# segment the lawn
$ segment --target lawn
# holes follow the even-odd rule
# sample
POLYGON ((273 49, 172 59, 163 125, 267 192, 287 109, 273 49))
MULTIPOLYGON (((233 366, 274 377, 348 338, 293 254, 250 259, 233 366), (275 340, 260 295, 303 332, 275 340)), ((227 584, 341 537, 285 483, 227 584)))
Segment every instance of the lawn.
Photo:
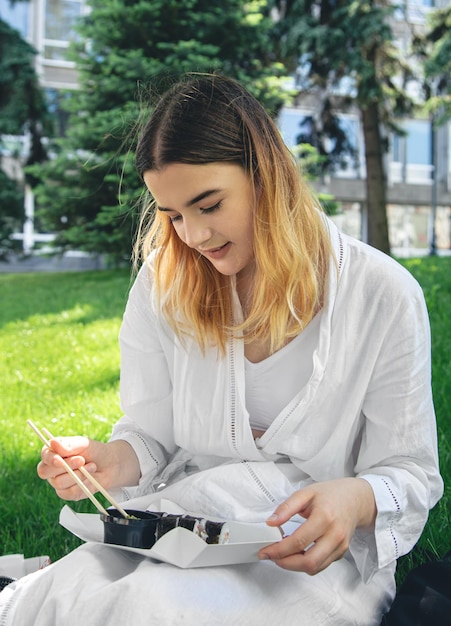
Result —
MULTIPOLYGON (((0 471, 0 553, 22 553, 28 556, 48 554, 54 561, 80 543, 56 522, 62 505, 51 488, 37 477, 35 468, 40 456, 41 443, 26 424, 27 418, 59 435, 76 433, 106 440, 113 424, 120 416, 118 393, 119 368, 118 332, 131 278, 126 270, 60 274, 6 274, 0 275, 0 471)), ((447 401, 451 396, 451 325, 449 321, 451 310, 451 257, 429 257, 402 261, 423 286, 430 314, 433 343, 433 389, 438 422, 441 469, 447 488, 445 496, 433 511, 417 548, 400 562, 399 580, 409 568, 424 558, 424 553, 441 555, 451 548, 450 498, 451 470, 451 422, 447 401)), ((94 506, 88 501, 70 504, 79 511, 92 511, 94 506)))
POLYGON ((413 551, 401 560, 399 568, 399 579, 402 579, 407 569, 423 560, 425 550, 428 558, 432 556, 442 556, 451 549, 451 415, 449 409, 451 394, 451 257, 428 257, 403 260, 403 263, 418 280, 424 291, 430 317, 432 336, 432 373, 434 401, 437 418, 440 463, 441 471, 445 484, 445 492, 443 497, 433 510, 419 543, 413 551))
MULTIPOLYGON (((35 468, 40 456, 41 442, 26 425, 27 418, 59 435, 79 433, 102 439, 107 438, 113 424, 120 416, 118 393, 119 365, 118 332, 130 282, 128 271, 55 274, 38 274, 0 275, 0 293, 2 305, 0 309, 0 520, 0 546, 3 553, 23 553, 27 556, 49 554, 53 560, 80 543, 57 523, 61 502, 49 487, 37 477, 35 468)), ((92 503, 87 501, 74 505, 79 510, 92 511, 92 503)))

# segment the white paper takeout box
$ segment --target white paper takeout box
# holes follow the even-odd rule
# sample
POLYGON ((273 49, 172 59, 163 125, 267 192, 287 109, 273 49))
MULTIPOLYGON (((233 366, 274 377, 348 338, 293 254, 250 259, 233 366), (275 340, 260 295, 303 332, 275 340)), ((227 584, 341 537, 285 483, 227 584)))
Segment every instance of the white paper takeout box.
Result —
MULTIPOLYGON (((281 540, 281 533, 278 528, 256 523, 246 523, 227 521, 230 532, 229 542, 221 545, 210 545, 187 529, 179 527, 169 531, 155 543, 151 549, 143 549, 111 544, 105 544, 109 547, 133 552, 183 568, 189 568, 226 565, 258 561, 257 552, 265 546, 281 540)), ((104 527, 99 514, 76 513, 66 505, 61 510, 59 520, 61 525, 73 534, 86 542, 104 543, 103 539, 104 527)), ((153 503, 152 509, 174 513, 185 513, 171 501, 163 500, 159 503, 153 503)), ((217 518, 208 518, 213 520, 217 518)))

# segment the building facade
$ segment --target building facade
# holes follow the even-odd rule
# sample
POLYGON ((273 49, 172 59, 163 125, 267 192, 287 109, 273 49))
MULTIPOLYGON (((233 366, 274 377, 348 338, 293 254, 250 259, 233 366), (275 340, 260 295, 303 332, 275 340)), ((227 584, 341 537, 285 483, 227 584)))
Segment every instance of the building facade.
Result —
MULTIPOLYGON (((387 210, 392 251, 400 255, 429 252, 434 246, 439 250, 448 251, 451 247, 451 121, 436 129, 431 118, 417 117, 400 121, 406 136, 392 135, 388 137, 389 150, 386 156, 387 194, 387 210), (435 234, 432 228, 435 222, 435 234)), ((344 166, 316 185, 318 190, 332 194, 341 205, 341 213, 334 218, 346 232, 360 238, 364 229, 362 207, 365 201, 365 169, 364 146, 359 113, 356 109, 339 115, 340 124, 357 155, 356 159, 346 158, 344 166)), ((395 43, 401 51, 408 53, 413 33, 421 33, 425 30, 427 15, 432 9, 450 6, 450 0, 404 0, 404 10, 396 11, 392 24, 395 43)), ((302 123, 315 113, 315 102, 305 98, 300 106, 286 108, 281 112, 280 125, 285 141, 290 146, 296 145, 302 123)), ((412 96, 418 96, 419 85, 411 84, 412 96)))
MULTIPOLYGON (((430 118, 405 119, 401 123, 406 133, 403 137, 394 135, 389 138, 390 149, 386 156, 388 213, 391 245, 395 254, 407 254, 426 252, 434 245, 440 250, 450 250, 451 244, 451 121, 435 130, 430 118)), ((0 0, 0 17, 16 28, 37 50, 36 69, 52 110, 58 122, 59 132, 63 135, 66 120, 59 106, 62 90, 77 89, 77 74, 73 63, 67 59, 66 53, 70 42, 76 35, 74 24, 88 9, 84 0, 38 0, 20 1, 11 6, 9 0, 0 0)), ((318 190, 332 194, 342 207, 335 219, 344 231, 360 238, 363 232, 362 207, 365 201, 365 167, 363 138, 358 110, 340 114, 340 123, 359 158, 354 160, 348 159, 344 167, 317 184, 318 190)), ((428 12, 434 8, 449 5, 449 0, 406 0, 404 10, 396 13, 393 23, 396 44, 404 51, 408 50, 413 32, 424 29, 428 12)), ((305 100, 301 106, 283 108, 279 120, 279 126, 286 142, 290 147, 296 145, 301 122, 315 111, 315 103, 305 100)), ((24 241, 25 252, 30 252, 37 241, 46 239, 46 235, 35 234, 33 226, 33 197, 29 188, 26 195, 27 219, 23 234, 18 234, 24 241)), ((17 170, 17 164, 8 161, 8 152, 4 150, 2 161, 6 171, 17 170)))
MULTIPOLYGON (((65 90, 77 89, 77 73, 73 62, 67 59, 67 51, 69 44, 76 36, 74 26, 78 17, 82 16, 87 9, 84 0, 19 0, 12 4, 7 0, 0 0, 0 18, 19 31, 23 38, 36 49, 35 68, 41 84, 45 91, 50 111, 54 116, 57 135, 65 134, 66 116, 59 105, 65 90)), ((1 166, 9 176, 23 182, 24 178, 22 166, 26 159, 28 148, 28 136, 22 137, 3 137, 1 155, 1 166)), ((22 240, 24 253, 29 254, 53 239, 53 234, 36 232, 34 216, 34 197, 30 187, 25 184, 25 220, 23 232, 14 234, 15 239, 22 240)))
POLYGON ((21 34, 37 51, 36 62, 36 70, 44 88, 51 90, 68 89, 75 89, 77 85, 77 75, 72 62, 67 59, 66 54, 70 41, 76 37, 74 26, 77 18, 83 15, 86 10, 85 0, 20 0, 11 5, 9 0, 0 0, 0 17, 18 30, 21 34))

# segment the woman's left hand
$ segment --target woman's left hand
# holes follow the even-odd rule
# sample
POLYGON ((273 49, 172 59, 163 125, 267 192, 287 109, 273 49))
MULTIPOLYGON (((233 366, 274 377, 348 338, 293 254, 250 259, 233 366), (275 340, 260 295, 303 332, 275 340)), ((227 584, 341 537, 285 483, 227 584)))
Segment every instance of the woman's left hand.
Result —
POLYGON ((272 526, 281 526, 297 513, 307 520, 292 534, 273 544, 262 549, 259 553, 259 559, 270 559, 284 569, 305 572, 312 575, 323 570, 334 561, 342 558, 349 546, 351 539, 356 528, 373 528, 377 511, 373 491, 369 483, 361 478, 345 478, 325 482, 315 483, 297 491, 278 507, 266 523, 272 526))

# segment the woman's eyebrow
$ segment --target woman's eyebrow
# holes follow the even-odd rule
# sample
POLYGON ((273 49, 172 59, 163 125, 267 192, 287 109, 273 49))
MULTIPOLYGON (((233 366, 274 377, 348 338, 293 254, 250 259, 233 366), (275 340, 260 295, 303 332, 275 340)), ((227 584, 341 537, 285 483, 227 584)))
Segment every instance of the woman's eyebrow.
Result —
MULTIPOLYGON (((190 207, 195 204, 203 200, 208 197, 217 193, 221 191, 221 189, 211 189, 202 192, 190 200, 185 203, 185 207, 190 207)), ((174 210, 170 208, 157 206, 158 210, 163 212, 171 211, 174 210)))
POLYGON ((199 194, 185 204, 186 207, 189 207, 206 198, 211 195, 215 194, 221 191, 220 189, 210 189, 212 190, 207 190, 199 194))

